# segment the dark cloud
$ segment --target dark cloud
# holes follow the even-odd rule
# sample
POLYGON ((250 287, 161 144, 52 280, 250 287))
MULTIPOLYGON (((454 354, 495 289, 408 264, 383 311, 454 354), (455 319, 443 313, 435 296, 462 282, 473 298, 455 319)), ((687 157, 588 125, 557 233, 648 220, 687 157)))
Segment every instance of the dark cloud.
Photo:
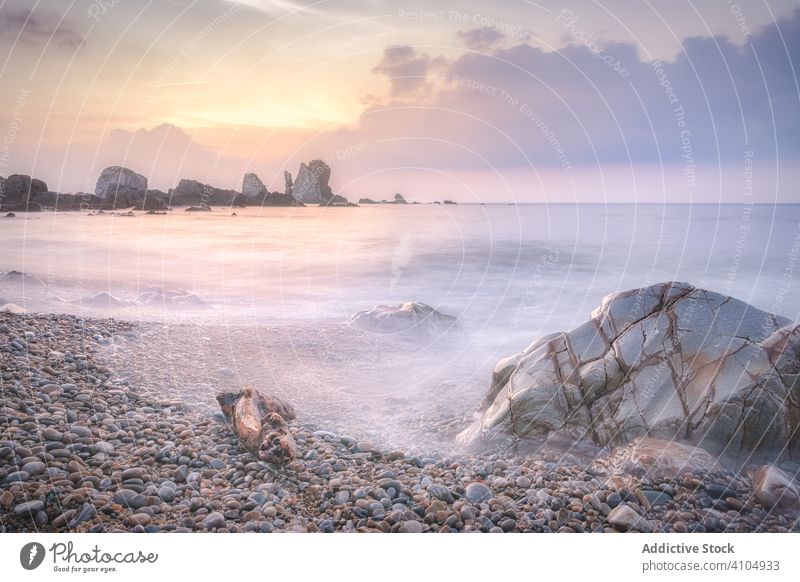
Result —
POLYGON ((427 80, 428 70, 431 60, 428 55, 419 53, 411 46, 405 45, 403 46, 390 46, 384 49, 383 57, 377 66, 372 69, 374 73, 388 76, 391 82, 390 94, 394 97, 402 97, 411 96, 420 92, 428 87, 427 80))
POLYGON ((480 28, 458 32, 459 37, 469 49, 481 51, 488 49, 496 43, 506 37, 495 28, 485 27, 480 28))
POLYGON ((84 44, 84 38, 64 22, 59 23, 57 18, 37 12, 22 10, 0 10, 0 37, 7 41, 39 45, 50 42, 54 43, 58 46, 76 48, 84 44))
MULTIPOLYGON (((800 95, 797 66, 800 61, 800 9, 754 33, 743 46, 721 36, 684 39, 682 53, 672 62, 651 62, 644 58, 633 43, 572 43, 556 51, 545 51, 525 43, 480 53, 472 52, 446 63, 444 88, 409 107, 396 103, 373 105, 365 111, 358 130, 369 139, 393 139, 393 163, 416 164, 434 160, 467 168, 480 157, 497 167, 540 165, 591 165, 600 163, 675 162, 686 166, 689 173, 693 163, 744 162, 746 152, 753 151, 755 159, 796 158, 800 153, 800 95)), ((429 77, 432 59, 407 46, 389 48, 377 70, 393 78, 392 97, 408 96, 429 77), (410 76, 408 85, 400 82, 410 76)))

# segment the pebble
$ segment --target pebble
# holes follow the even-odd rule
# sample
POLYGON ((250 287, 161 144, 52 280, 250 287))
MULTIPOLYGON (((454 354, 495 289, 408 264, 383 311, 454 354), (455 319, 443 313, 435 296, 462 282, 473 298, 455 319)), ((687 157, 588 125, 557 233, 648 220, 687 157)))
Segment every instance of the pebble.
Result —
POLYGON ((204 518, 202 523, 205 528, 209 530, 216 528, 222 528, 226 527, 226 522, 224 517, 221 513, 217 512, 213 512, 204 518))
POLYGON ((478 482, 472 482, 467 485, 465 492, 466 499, 473 503, 478 503, 490 500, 494 497, 492 491, 484 483, 478 482))
POLYGON ((24 502, 19 504, 14 507, 14 513, 19 516, 22 516, 30 514, 34 514, 44 508, 44 502, 40 500, 33 500, 35 501, 24 502))

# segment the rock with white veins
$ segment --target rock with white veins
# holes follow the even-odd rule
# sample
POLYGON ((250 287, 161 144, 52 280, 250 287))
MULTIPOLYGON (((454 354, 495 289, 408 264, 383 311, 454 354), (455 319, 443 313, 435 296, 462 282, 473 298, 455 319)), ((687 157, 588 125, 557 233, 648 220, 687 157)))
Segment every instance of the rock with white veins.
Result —
POLYGON ((629 442, 640 436, 689 441, 716 454, 721 453, 738 458, 775 456, 782 451, 791 458, 800 455, 800 325, 737 300, 684 283, 670 282, 608 295, 587 322, 570 331, 544 336, 520 353, 500 361, 495 368, 491 386, 477 421, 459 435, 463 442, 474 443, 500 435, 529 438, 563 435, 578 441, 586 438, 601 446, 629 442))

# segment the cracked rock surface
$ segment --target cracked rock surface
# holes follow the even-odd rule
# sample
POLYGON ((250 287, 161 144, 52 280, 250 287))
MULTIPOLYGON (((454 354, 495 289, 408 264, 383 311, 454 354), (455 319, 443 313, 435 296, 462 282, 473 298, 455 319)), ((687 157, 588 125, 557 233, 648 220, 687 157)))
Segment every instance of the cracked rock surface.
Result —
POLYGON ((740 300, 675 281, 607 295, 585 323, 568 332, 554 333, 538 339, 522 352, 501 360, 495 367, 491 387, 475 423, 459 435, 464 443, 478 443, 502 434, 527 439, 558 435, 603 446, 626 443, 643 436, 693 443, 712 452, 745 462, 764 457, 798 457, 798 421, 800 414, 800 324, 760 310, 740 300))

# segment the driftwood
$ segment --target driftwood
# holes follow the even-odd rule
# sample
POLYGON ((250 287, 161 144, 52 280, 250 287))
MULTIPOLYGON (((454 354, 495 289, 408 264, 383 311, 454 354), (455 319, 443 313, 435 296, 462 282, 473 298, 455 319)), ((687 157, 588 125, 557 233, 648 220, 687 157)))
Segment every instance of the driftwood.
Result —
POLYGON ((294 419, 296 415, 292 406, 272 396, 263 395, 254 388, 247 387, 237 392, 223 392, 218 394, 216 398, 226 419, 231 423, 233 430, 246 450, 263 461, 276 464, 283 464, 297 456, 297 447, 286 422, 294 419))

